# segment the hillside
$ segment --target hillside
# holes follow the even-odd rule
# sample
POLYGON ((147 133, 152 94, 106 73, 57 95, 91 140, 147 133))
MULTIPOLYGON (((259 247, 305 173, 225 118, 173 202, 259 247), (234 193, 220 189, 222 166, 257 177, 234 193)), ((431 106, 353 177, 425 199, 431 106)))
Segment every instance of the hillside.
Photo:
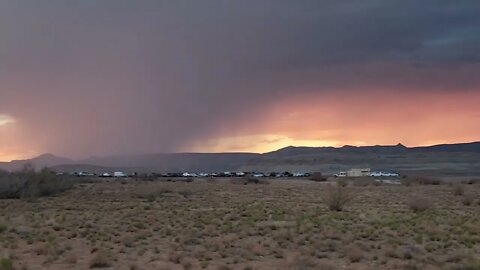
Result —
POLYGON ((14 171, 22 169, 26 164, 30 164, 38 168, 47 167, 51 167, 62 164, 70 164, 74 162, 73 160, 67 158, 61 157, 56 156, 52 154, 44 154, 37 157, 31 159, 25 160, 14 160, 10 162, 0 162, 0 169, 10 171, 14 171))
POLYGON ((9 170, 17 170, 29 162, 38 168, 47 166, 63 172, 70 172, 83 170, 95 172, 112 171, 116 170, 144 172, 181 172, 185 171, 196 172, 245 171, 319 171, 327 173, 333 173, 353 167, 368 167, 379 170, 390 170, 402 172, 425 172, 446 175, 480 175, 480 142, 449 144, 419 147, 407 147, 401 144, 389 146, 369 146, 317 147, 298 147, 290 146, 264 154, 248 153, 182 153, 110 156, 104 157, 97 157, 76 161, 70 159, 47 154, 28 160, 22 160, 0 163, 0 169, 9 170))

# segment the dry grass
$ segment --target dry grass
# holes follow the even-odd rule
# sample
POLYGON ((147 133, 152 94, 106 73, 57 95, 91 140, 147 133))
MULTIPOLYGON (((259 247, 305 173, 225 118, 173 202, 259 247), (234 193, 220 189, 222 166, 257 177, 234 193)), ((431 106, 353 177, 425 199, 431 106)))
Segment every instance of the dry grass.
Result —
POLYGON ((40 198, 34 201, 14 199, 0 200, 0 258, 8 258, 15 269, 50 269, 55 270, 100 268, 125 270, 138 269, 357 269, 476 269, 480 247, 480 185, 464 185, 464 196, 455 196, 450 185, 380 186, 332 186, 328 183, 303 180, 270 180, 270 185, 252 184, 231 184, 229 179, 219 179, 213 183, 205 181, 183 182, 141 182, 81 184, 60 196, 40 198), (350 203, 340 211, 331 211, 328 198, 339 198, 350 203), (409 208, 424 209, 422 198, 428 203, 427 211, 416 210, 412 212, 409 208), (461 201, 465 198, 473 198, 468 206, 461 201))

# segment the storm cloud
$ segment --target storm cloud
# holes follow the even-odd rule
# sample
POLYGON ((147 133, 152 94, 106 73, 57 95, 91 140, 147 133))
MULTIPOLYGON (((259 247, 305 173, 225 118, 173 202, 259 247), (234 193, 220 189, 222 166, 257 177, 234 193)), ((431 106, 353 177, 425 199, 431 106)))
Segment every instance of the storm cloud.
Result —
POLYGON ((0 147, 19 154, 51 152, 74 157, 128 153, 170 152, 184 150, 217 137, 238 135, 237 126, 241 125, 242 134, 249 133, 248 125, 263 125, 255 120, 273 105, 303 96, 356 94, 372 96, 372 89, 385 93, 401 91, 413 99, 420 92, 424 95, 449 95, 453 93, 478 93, 480 84, 480 1, 409 1, 374 0, 356 1, 217 0, 195 1, 52 0, 48 1, 6 0, 0 2, 0 116, 13 122, 0 126, 0 147))

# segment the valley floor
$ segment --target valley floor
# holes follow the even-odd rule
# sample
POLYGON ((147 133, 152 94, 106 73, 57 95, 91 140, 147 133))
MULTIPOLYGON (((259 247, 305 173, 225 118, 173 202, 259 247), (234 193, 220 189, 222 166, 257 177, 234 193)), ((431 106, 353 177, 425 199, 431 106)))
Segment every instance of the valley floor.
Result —
POLYGON ((348 186, 345 190, 351 198, 342 212, 330 211, 326 203, 330 191, 329 183, 308 181, 270 180, 268 184, 234 184, 227 180, 176 182, 136 182, 132 181, 88 184, 79 184, 73 189, 59 196, 32 200, 0 200, 0 270, 8 269, 10 263, 17 269, 85 269, 102 267, 109 269, 480 269, 480 185, 462 185, 463 194, 454 194, 454 187, 449 185, 427 186, 348 186), (426 211, 413 212, 411 204, 415 199, 427 204, 426 211))

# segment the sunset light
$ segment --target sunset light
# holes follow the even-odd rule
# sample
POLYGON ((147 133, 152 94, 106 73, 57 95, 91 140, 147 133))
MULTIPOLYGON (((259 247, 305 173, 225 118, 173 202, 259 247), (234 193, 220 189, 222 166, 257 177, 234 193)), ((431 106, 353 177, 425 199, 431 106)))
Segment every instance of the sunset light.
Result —
POLYGON ((200 145, 194 146, 189 149, 185 149, 186 151, 201 152, 250 152, 263 153, 277 150, 286 146, 290 146, 294 145, 299 146, 310 146, 314 147, 325 146, 342 146, 337 142, 333 141, 311 140, 307 140, 291 138, 287 136, 279 134, 280 135, 272 134, 259 134, 257 135, 249 135, 234 137, 225 137, 213 139, 200 145))
POLYGON ((0 90, 0 160, 50 153, 77 159, 99 156, 189 152, 267 152, 290 146, 394 145, 400 143, 410 146, 478 141, 480 137, 480 75, 478 31, 475 4, 428 4, 380 1, 355 2, 321 1, 304 3, 267 1, 263 3, 232 1, 220 4, 213 1, 188 3, 145 1, 118 4, 111 0, 96 2, 88 0, 71 5, 64 3, 29 4, 8 0, 0 5, 2 32, 0 90))
POLYGON ((206 152, 227 152, 231 151, 266 152, 292 145, 301 146, 332 146, 355 145, 394 145, 398 143, 413 146, 475 141, 480 133, 480 125, 477 124, 480 108, 477 104, 480 99, 480 92, 466 92, 461 94, 439 93, 432 95, 428 93, 418 93, 414 97, 407 91, 371 91, 360 98, 353 93, 312 94, 301 96, 293 96, 263 105, 257 118, 247 118, 238 119, 232 127, 220 127, 214 132, 218 137, 205 141, 198 141, 192 150, 206 152))
POLYGON ((169 269, 341 270, 368 269, 480 270, 480 0, 65 0, 0 0, 0 270, 169 269))
POLYGON ((15 122, 13 121, 15 120, 7 115, 4 115, 0 114, 0 126, 5 125, 11 123, 15 122))

